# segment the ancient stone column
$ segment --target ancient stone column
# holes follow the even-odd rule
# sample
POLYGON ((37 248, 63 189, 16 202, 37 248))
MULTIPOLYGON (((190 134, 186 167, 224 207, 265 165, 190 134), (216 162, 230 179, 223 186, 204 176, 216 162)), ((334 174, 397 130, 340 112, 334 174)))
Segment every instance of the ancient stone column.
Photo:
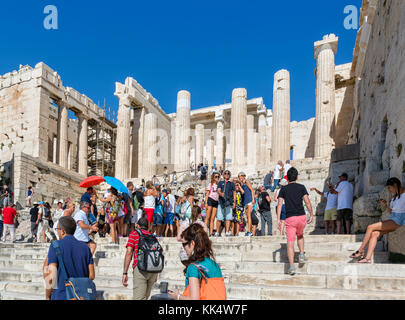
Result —
POLYGON ((286 70, 279 70, 274 76, 273 101, 273 112, 272 135, 272 160, 275 161, 282 160, 283 162, 288 159, 290 159, 290 86, 290 73, 286 70))
POLYGON ((82 114, 80 114, 79 116, 78 114, 79 122, 78 133, 79 137, 78 142, 78 173, 83 175, 86 176, 88 175, 88 117, 82 114))
POLYGON ((251 167, 255 167, 256 165, 256 139, 254 127, 254 115, 250 114, 248 115, 247 116, 247 165, 251 167))
POLYGON ((65 168, 68 168, 68 124, 69 120, 68 115, 68 108, 66 104, 62 101, 58 103, 59 107, 58 131, 58 141, 59 149, 58 147, 59 153, 59 165, 65 168))
POLYGON ((124 180, 130 178, 130 143, 131 127, 130 123, 131 111, 131 102, 129 96, 125 95, 121 95, 119 98, 119 106, 117 118, 117 127, 116 150, 115 177, 121 180, 124 180))
POLYGON ((315 157, 325 157, 330 156, 333 148, 334 148, 333 131, 333 122, 335 114, 335 60, 334 56, 337 51, 338 38, 334 34, 323 36, 323 40, 314 43, 315 51, 315 59, 317 60, 316 77, 316 109, 315 132, 315 157))
POLYGON ((207 141, 206 144, 206 155, 207 161, 209 168, 209 172, 211 169, 211 168, 214 164, 214 137, 211 135, 207 141))
POLYGON ((225 145, 224 124, 224 114, 223 110, 220 110, 216 112, 215 116, 215 120, 217 124, 216 135, 216 157, 215 155, 217 169, 221 168, 224 169, 225 167, 225 145))
POLYGON ((177 101, 177 110, 176 117, 177 129, 176 133, 177 133, 175 148, 176 148, 176 156, 175 171, 179 172, 181 171, 188 170, 190 165, 190 104, 191 106, 190 98, 191 100, 190 93, 187 91, 183 90, 178 92, 177 101))
POLYGON ((134 109, 134 119, 132 129, 132 152, 131 157, 132 159, 131 178, 136 177, 141 178, 142 176, 143 154, 143 133, 145 112, 145 108, 141 107, 143 108, 138 108, 134 109))
POLYGON ((198 167, 198 164, 203 163, 204 157, 204 125, 202 124, 197 124, 195 128, 196 142, 195 154, 196 154, 196 164, 198 167))
POLYGON ((237 170, 243 169, 246 164, 246 144, 247 136, 246 132, 247 110, 247 90, 243 88, 233 89, 232 96, 231 125, 230 139, 231 141, 231 152, 232 162, 231 167, 237 170))
POLYGON ((268 158, 266 154, 267 153, 266 142, 266 109, 259 108, 258 113, 259 117, 258 122, 258 139, 257 158, 257 164, 260 165, 265 165, 268 158))
POLYGON ((151 179, 153 175, 157 174, 157 146, 158 124, 158 120, 156 114, 152 113, 147 113, 144 118, 144 153, 143 174, 146 179, 151 179))

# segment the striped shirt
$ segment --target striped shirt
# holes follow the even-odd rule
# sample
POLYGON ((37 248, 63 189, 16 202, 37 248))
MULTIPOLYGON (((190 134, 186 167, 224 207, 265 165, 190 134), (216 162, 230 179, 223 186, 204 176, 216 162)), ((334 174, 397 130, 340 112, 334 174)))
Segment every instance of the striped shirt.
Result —
MULTIPOLYGON (((132 267, 134 268, 137 267, 138 261, 138 246, 140 237, 137 231, 135 230, 130 233, 128 241, 126 247, 130 247, 134 249, 133 263, 132 267)), ((145 235, 151 235, 151 233, 146 230, 142 229, 137 229, 139 230, 145 235)))

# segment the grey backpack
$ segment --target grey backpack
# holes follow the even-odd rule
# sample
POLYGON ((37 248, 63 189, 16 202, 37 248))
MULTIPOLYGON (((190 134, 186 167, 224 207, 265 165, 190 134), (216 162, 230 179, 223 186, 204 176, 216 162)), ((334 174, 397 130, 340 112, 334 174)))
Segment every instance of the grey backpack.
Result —
POLYGON ((151 273, 159 273, 163 271, 164 265, 164 259, 163 250, 157 239, 154 235, 150 234, 150 235, 143 234, 140 230, 136 230, 140 237, 138 247, 138 270, 151 273))

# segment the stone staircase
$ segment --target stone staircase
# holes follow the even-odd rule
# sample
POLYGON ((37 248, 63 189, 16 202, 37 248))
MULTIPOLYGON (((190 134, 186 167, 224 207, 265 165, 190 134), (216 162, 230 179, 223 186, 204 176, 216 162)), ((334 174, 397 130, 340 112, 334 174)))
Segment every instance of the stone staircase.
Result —
MULTIPOLYGON (((286 299, 340 300, 379 299, 405 299, 405 265, 388 263, 388 252, 383 251, 382 242, 378 244, 373 264, 365 265, 350 263, 349 255, 359 247, 362 235, 307 235, 306 240, 306 252, 309 260, 306 264, 298 265, 296 276, 285 275, 288 267, 286 252, 286 241, 283 236, 263 237, 232 237, 212 238, 215 256, 222 269, 225 279, 228 299, 239 299, 243 300, 256 299, 269 300, 286 299)), ((44 284, 42 276, 42 266, 50 244, 13 243, 0 243, 0 300, 39 300, 44 298, 44 284)), ((109 239, 97 239, 98 247, 95 254, 96 276, 95 281, 100 299, 111 300, 126 300, 132 298, 132 274, 129 273, 129 286, 125 289, 121 283, 122 268, 125 254, 125 240, 119 245, 109 244, 109 239)), ((151 295, 159 293, 158 282, 167 281, 170 289, 184 290, 183 266, 177 257, 181 245, 173 238, 165 238, 160 240, 165 252, 165 267, 151 295)))

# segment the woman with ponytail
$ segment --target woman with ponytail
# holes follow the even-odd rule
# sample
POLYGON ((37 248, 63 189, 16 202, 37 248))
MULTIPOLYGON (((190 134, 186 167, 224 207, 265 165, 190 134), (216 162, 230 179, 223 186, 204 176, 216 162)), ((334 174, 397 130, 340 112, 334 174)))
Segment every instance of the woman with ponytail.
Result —
POLYGON ((387 206, 387 202, 381 198, 380 201, 382 208, 387 210, 390 214, 389 219, 385 221, 376 223, 368 226, 362 245, 357 251, 349 257, 353 259, 361 258, 357 263, 370 263, 379 237, 383 235, 394 231, 405 224, 405 189, 403 188, 399 179, 394 177, 389 179, 386 184, 388 191, 393 195, 390 203, 390 207, 387 206), (367 255, 364 255, 364 250, 368 243, 367 255))

